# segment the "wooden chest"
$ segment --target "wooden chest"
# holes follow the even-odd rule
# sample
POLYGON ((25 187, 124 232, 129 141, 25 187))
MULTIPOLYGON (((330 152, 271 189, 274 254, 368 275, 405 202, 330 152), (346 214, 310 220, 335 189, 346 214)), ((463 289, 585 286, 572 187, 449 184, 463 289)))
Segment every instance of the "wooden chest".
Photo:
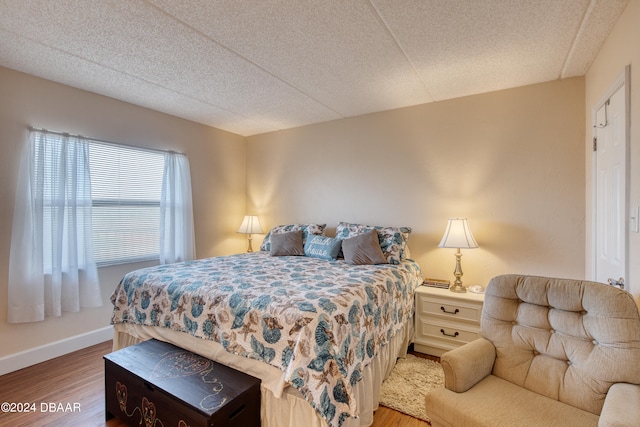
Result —
POLYGON ((123 349, 104 356, 105 362, 105 395, 106 419, 116 417, 131 426, 156 427, 236 426, 241 427, 260 426, 260 380, 170 344, 152 339, 123 349))

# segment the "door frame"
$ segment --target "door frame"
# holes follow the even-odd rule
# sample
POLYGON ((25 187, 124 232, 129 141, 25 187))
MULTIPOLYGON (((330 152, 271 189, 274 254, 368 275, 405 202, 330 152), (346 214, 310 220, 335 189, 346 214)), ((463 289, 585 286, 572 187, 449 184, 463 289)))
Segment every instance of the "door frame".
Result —
MULTIPOLYGON (((625 289, 628 290, 629 278, 629 244, 630 192, 630 74, 630 65, 626 65, 609 87, 592 107, 591 122, 591 141, 593 141, 597 134, 596 125, 597 121, 596 117, 597 113, 604 105, 615 93, 619 89, 624 85, 625 95, 625 197, 624 203, 625 219, 624 223, 625 235, 625 268, 624 266, 625 289)), ((590 276, 590 280, 596 280, 597 258, 597 197, 597 153, 593 149, 591 143, 589 146, 591 150, 591 221, 590 258, 591 267, 590 276)))

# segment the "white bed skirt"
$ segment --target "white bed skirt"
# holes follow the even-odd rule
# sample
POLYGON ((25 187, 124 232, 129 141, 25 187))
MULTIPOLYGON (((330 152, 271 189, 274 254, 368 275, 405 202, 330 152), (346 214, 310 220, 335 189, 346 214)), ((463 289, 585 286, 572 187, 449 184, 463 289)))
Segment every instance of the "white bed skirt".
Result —
MULTIPOLYGON (((180 347, 261 379, 261 423, 262 427, 296 427, 304 425, 310 427, 328 427, 326 420, 322 419, 296 389, 287 385, 283 379, 283 372, 277 368, 255 360, 231 354, 216 342, 197 338, 187 334, 160 327, 153 327, 130 324, 115 324, 114 329, 113 351, 153 338, 172 343, 180 347)), ((398 357, 404 357, 413 334, 413 325, 409 322, 403 330, 396 334, 389 344, 381 348, 379 353, 363 371, 362 380, 354 386, 354 395, 357 400, 359 415, 357 419, 352 418, 345 420, 344 427, 364 427, 372 424, 374 412, 378 407, 381 383, 390 375, 398 357)))

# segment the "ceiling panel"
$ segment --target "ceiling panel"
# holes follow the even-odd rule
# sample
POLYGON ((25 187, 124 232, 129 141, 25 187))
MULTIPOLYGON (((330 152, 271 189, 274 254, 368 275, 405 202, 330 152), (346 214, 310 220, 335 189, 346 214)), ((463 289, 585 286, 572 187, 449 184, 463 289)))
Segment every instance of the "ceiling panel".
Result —
POLYGON ((247 136, 248 135, 429 102, 519 86, 584 74, 629 0, 297 0, 128 0, 0 0, 0 65, 247 136))
MULTIPOLYGON (((236 114, 158 86, 116 70, 109 70, 102 66, 86 60, 60 51, 52 52, 49 47, 26 39, 14 37, 14 42, 10 45, 0 43, 0 57, 12 59, 3 65, 10 68, 20 70, 29 70, 30 74, 82 89, 86 90, 145 107, 229 131, 234 131, 241 125, 257 133, 278 129, 247 117, 238 118, 236 114), (19 54, 25 51, 31 52, 35 59, 19 54)), ((0 38, 6 37, 6 33, 0 30, 0 38)))
POLYGON ((589 68, 594 58, 614 26, 616 21, 628 2, 628 0, 592 0, 586 12, 577 35, 576 40, 571 50, 568 54, 566 63, 562 73, 561 78, 573 77, 584 75, 589 68))
POLYGON ((570 48, 589 0, 563 1, 552 0, 483 2, 475 0, 442 1, 398 0, 390 1, 372 0, 380 15, 409 57, 437 100, 447 99, 461 96, 557 79, 560 75, 567 52, 570 48))
POLYGON ((347 116, 432 101, 425 86, 396 42, 381 23, 378 15, 367 0, 336 1, 330 0, 277 1, 243 0, 239 9, 237 0, 210 1, 206 0, 188 0, 176 1, 150 0, 156 5, 251 62, 259 65, 269 72, 343 116, 347 116))

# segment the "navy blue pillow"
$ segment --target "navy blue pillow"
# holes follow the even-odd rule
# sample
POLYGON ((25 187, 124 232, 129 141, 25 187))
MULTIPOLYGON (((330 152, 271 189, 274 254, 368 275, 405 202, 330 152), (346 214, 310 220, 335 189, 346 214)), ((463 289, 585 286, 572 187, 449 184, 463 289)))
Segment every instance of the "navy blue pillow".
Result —
POLYGON ((319 235, 309 235, 304 246, 304 252, 306 256, 328 260, 336 260, 341 248, 342 240, 319 235))

